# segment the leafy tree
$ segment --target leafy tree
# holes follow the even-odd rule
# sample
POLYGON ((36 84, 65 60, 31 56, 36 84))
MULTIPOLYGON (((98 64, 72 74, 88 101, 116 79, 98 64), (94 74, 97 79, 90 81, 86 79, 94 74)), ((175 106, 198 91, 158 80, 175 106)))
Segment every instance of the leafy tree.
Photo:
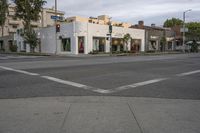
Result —
POLYGON ((38 41, 33 41, 33 38, 37 38, 37 36, 34 30, 31 26, 31 22, 34 21, 38 21, 40 18, 40 13, 42 10, 42 9, 46 2, 45 0, 13 0, 16 5, 16 17, 23 20, 24 22, 24 26, 25 30, 24 37, 27 43, 29 43, 29 44, 32 49, 33 52, 34 50, 37 45, 36 42, 38 41))
POLYGON ((126 52, 128 52, 128 43, 132 38, 130 34, 128 33, 124 35, 123 40, 125 44, 126 48, 126 52))
POLYGON ((29 32, 28 30, 24 36, 24 38, 28 44, 32 44, 30 45, 31 51, 32 52, 34 52, 34 50, 37 46, 39 42, 39 39, 37 38, 37 34, 34 30, 30 30, 29 32))
POLYGON ((183 21, 177 18, 173 18, 171 19, 167 19, 164 23, 164 27, 171 27, 183 25, 183 21))
POLYGON ((166 37, 163 36, 160 41, 160 43, 162 51, 165 51, 165 47, 167 43, 166 37))
POLYGON ((191 23, 187 23, 186 26, 188 28, 188 32, 186 32, 186 36, 188 39, 189 40, 194 40, 199 41, 200 39, 200 22, 189 22, 191 23))
POLYGON ((190 43, 191 47, 191 52, 195 52, 198 53, 198 49, 199 45, 194 39, 191 45, 190 43))
POLYGON ((2 36, 4 36, 4 27, 6 19, 6 15, 8 10, 8 1, 6 0, 0 0, 0 24, 2 31, 2 36))

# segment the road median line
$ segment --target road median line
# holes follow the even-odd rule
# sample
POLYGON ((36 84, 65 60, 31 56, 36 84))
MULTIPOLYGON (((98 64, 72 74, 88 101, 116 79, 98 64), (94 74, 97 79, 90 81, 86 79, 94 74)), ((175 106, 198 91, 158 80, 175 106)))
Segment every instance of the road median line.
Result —
POLYGON ((123 86, 110 90, 111 93, 112 91, 112 93, 121 91, 129 89, 138 87, 142 86, 146 86, 147 85, 152 84, 163 81, 169 79, 167 78, 158 78, 160 79, 155 79, 142 82, 140 82, 128 85, 123 86))
POLYGON ((34 76, 38 76, 40 75, 36 73, 26 72, 28 71, 19 70, 7 67, 1 66, 0 67, 0 68, 6 70, 15 72, 24 74, 34 76))
POLYGON ((187 72, 185 73, 177 74, 178 77, 179 75, 179 77, 192 75, 198 73, 200 73, 200 70, 196 70, 194 71, 187 72))
MULTIPOLYGON (((18 70, 13 68, 2 66, 0 66, 0 68, 4 70, 11 71, 15 72, 32 76, 38 76, 44 79, 45 79, 62 84, 71 86, 94 92, 104 94, 108 94, 117 92, 130 89, 148 85, 153 84, 164 81, 170 79, 170 77, 166 78, 161 78, 149 80, 132 84, 128 85, 126 85, 112 89, 108 89, 108 90, 95 87, 89 86, 82 84, 71 81, 69 81, 53 77, 49 76, 43 76, 37 73, 33 73, 22 70, 18 70)), ((200 73, 200 70, 196 70, 192 71, 183 73, 173 75, 175 76, 174 78, 192 75, 198 73, 200 73)), ((171 78, 173 78, 172 76, 171 78)))
POLYGON ((107 90, 102 89, 89 86, 74 82, 70 81, 64 80, 61 79, 48 76, 41 76, 42 78, 47 79, 51 81, 52 81, 62 84, 69 85, 74 87, 81 88, 87 90, 93 91, 94 92, 101 93, 106 94, 104 93, 109 93, 109 91, 107 90))

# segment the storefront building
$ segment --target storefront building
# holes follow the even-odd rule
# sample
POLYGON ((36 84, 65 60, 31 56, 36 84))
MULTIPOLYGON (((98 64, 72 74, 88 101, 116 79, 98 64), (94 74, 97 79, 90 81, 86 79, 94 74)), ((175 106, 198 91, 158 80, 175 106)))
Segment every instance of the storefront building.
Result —
POLYGON ((175 38, 175 34, 174 31, 168 28, 158 27, 154 24, 153 24, 150 26, 145 26, 143 21, 139 21, 138 25, 131 26, 133 27, 132 28, 144 29, 145 31, 145 51, 170 51, 175 50, 176 44, 175 38))
POLYGON ((41 46, 41 51, 42 53, 59 54, 88 54, 95 51, 98 52, 103 53, 107 53, 111 51, 116 52, 125 51, 128 47, 128 51, 132 51, 132 52, 136 51, 140 52, 145 50, 145 31, 141 29, 126 28, 122 27, 113 26, 112 41, 112 47, 110 47, 110 40, 108 35, 109 33, 109 26, 107 25, 103 25, 86 22, 81 22, 73 21, 75 22, 67 23, 62 23, 60 28, 60 32, 55 35, 55 27, 51 27, 45 28, 40 29, 38 33, 40 38, 41 46), (131 35, 132 38, 126 47, 125 43, 124 45, 123 38, 126 33, 127 34, 127 33, 131 35))

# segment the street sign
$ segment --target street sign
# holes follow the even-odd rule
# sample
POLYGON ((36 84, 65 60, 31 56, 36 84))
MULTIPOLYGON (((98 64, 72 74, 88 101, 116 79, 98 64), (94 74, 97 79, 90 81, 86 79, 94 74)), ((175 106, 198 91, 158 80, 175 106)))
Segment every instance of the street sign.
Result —
MULTIPOLYGON (((187 28, 185 28, 185 32, 188 32, 190 30, 187 28)), ((183 32, 184 32, 184 28, 181 28, 180 31, 183 32)))
POLYGON ((57 16, 51 16, 52 17, 50 18, 55 20, 59 17, 57 16))
POLYGON ((56 20, 62 20, 64 18, 60 16, 51 16, 51 19, 56 20))

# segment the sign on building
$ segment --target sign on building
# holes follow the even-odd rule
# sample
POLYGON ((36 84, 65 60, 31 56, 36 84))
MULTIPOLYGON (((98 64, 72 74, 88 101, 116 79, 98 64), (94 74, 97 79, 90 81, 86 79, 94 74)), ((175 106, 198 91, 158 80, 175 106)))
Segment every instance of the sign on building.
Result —
MULTIPOLYGON (((188 28, 185 28, 185 32, 188 32, 189 31, 188 28)), ((183 32, 184 32, 184 28, 181 28, 180 31, 183 32)))
POLYGON ((59 16, 51 16, 51 19, 56 20, 63 20, 63 17, 59 16))

